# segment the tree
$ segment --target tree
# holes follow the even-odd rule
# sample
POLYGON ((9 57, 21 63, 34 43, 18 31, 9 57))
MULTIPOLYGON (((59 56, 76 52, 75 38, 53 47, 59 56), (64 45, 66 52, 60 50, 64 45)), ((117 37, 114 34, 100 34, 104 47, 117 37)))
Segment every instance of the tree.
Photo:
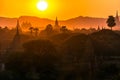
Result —
POLYGON ((35 36, 38 36, 38 33, 39 29, 38 28, 34 28, 35 34, 35 36))
POLYGON ((54 34, 53 26, 51 24, 47 24, 49 25, 46 25, 45 29, 41 31, 41 33, 40 34, 45 37, 48 37, 54 34))
POLYGON ((46 27, 45 32, 46 30, 47 34, 50 34, 53 30, 53 26, 50 24, 49 23, 46 27))
POLYGON ((29 28, 31 34, 32 36, 33 30, 35 28, 32 27, 29 28))
POLYGON ((64 33, 68 31, 67 27, 66 26, 62 26, 60 29, 60 31, 64 33))
POLYGON ((119 74, 119 69, 116 64, 106 64, 105 66, 105 64, 101 66, 96 74, 96 76, 97 80, 111 80, 109 79, 114 80, 118 80, 114 78, 118 78, 117 77, 119 74))
MULTIPOLYGON (((84 56, 83 58, 84 55, 83 54, 87 53, 85 52, 86 48, 86 41, 88 38, 88 36, 84 34, 78 34, 80 35, 76 35, 69 38, 64 42, 63 47, 63 53, 66 53, 63 55, 65 55, 67 60, 71 62, 78 63, 81 61, 79 60, 85 60, 84 56)), ((88 47, 88 44, 87 45, 88 47)))
MULTIPOLYGON (((25 63, 24 59, 26 59, 26 54, 22 53, 14 52, 16 53, 9 53, 5 59, 4 61, 5 65, 5 70, 4 72, 3 70, 4 74, 3 76, 9 77, 6 79, 3 78, 3 80, 12 80, 11 79, 9 79, 10 78, 12 78, 12 79, 13 80, 19 80, 23 79, 25 75, 29 68, 30 67, 27 67, 25 66, 29 64, 25 63)), ((1 80, 1 76, 0 74, 0 78, 1 80)))
POLYGON ((55 49, 55 48, 53 44, 48 40, 33 40, 31 41, 30 41, 26 43, 23 44, 24 50, 28 52, 36 53, 41 54, 46 53, 47 55, 49 51, 49 53, 56 50, 55 49), (45 52, 48 51, 47 53, 45 52), (50 48, 51 48, 51 49, 50 50, 50 48))
POLYGON ((25 60, 28 65, 29 63, 28 67, 30 67, 31 65, 32 70, 32 74, 31 74, 31 70, 29 74, 30 74, 32 75, 34 70, 34 73, 38 73, 39 75, 40 80, 56 80, 58 72, 57 73, 57 69, 56 65, 53 64, 56 64, 58 59, 57 56, 57 52, 55 46, 48 40, 34 40, 29 42, 28 42, 23 45, 23 46, 25 50, 25 53, 29 56, 26 56, 26 60, 25 60))
POLYGON ((112 27, 114 27, 116 25, 115 20, 116 19, 112 16, 108 16, 110 17, 107 19, 107 24, 111 29, 112 31, 112 27))
POLYGON ((25 42, 23 46, 24 48, 24 52, 16 53, 9 53, 5 59, 6 71, 8 71, 3 74, 4 73, 0 73, 0 80, 2 76, 3 79, 2 80, 56 80, 56 79, 58 76, 58 72, 56 64, 58 59, 56 56, 57 56, 57 52, 55 46, 48 40, 35 40, 31 41, 26 43, 25 42), (10 78, 12 77, 12 79, 10 79, 9 78, 9 74, 10 76, 10 78), (8 75, 8 79, 5 78, 7 77, 8 75), (4 77, 5 75, 6 77, 4 77))

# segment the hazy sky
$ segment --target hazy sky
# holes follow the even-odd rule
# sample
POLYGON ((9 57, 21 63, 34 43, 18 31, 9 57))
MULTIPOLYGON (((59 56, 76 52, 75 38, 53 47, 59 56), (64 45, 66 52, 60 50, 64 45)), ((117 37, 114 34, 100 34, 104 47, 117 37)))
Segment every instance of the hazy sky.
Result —
POLYGON ((7 17, 18 17, 23 15, 34 16, 40 17, 43 18, 55 19, 56 15, 59 19, 66 19, 73 18, 79 16, 84 16, 101 17, 107 17, 109 15, 115 15, 117 9, 118 10, 120 14, 120 0, 44 0, 49 3, 47 4, 49 5, 47 10, 43 12, 39 11, 36 7, 36 4, 41 0, 0 0, 0 16, 7 17))

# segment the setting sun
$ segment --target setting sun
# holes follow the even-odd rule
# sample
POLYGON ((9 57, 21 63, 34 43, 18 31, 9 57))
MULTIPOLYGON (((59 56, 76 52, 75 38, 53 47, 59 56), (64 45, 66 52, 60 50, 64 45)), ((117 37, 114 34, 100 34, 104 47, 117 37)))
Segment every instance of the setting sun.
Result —
POLYGON ((37 3, 37 8, 42 11, 46 10, 48 7, 48 3, 44 1, 41 1, 37 3))

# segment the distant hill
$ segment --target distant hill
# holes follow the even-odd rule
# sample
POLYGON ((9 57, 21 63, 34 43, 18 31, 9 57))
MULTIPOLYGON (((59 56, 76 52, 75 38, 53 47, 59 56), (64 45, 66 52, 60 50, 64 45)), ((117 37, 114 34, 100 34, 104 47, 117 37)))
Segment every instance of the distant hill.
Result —
MULTIPOLYGON (((108 26, 106 24, 106 18, 100 18, 86 17, 78 16, 80 17, 72 18, 67 20, 63 20, 59 21, 59 24, 62 26, 62 25, 66 25, 67 27, 71 29, 78 28, 88 28, 92 27, 93 28, 97 28, 98 26, 98 25, 102 27, 103 26, 104 27, 108 26)), ((33 25, 32 26, 38 27, 42 29, 43 28, 48 24, 50 23, 50 24, 54 25, 54 20, 52 20, 45 18, 41 18, 30 16, 21 16, 20 18, 19 16, 20 22, 21 25, 23 22, 29 22, 33 25)), ((10 18, 0 17, 0 26, 4 27, 5 26, 9 26, 7 27, 11 28, 16 26, 16 22, 17 18, 10 18)), ((57 19, 59 20, 59 18, 57 19)))
POLYGON ((80 17, 73 18, 65 21, 66 24, 72 28, 80 28, 78 27, 83 28, 91 28, 89 27, 95 28, 99 26, 97 25, 105 27, 106 25, 106 19, 104 18, 96 18, 90 17, 86 17, 78 16, 80 17))
POLYGON ((10 18, 4 17, 0 17, 0 26, 3 27, 7 26, 11 27, 15 27, 17 18, 10 18))

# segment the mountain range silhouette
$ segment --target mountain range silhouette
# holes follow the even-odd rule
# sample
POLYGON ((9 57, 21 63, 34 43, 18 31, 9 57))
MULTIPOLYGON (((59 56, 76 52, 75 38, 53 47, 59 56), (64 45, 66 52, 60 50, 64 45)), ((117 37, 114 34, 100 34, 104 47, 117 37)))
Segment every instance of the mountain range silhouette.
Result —
MULTIPOLYGON (((101 18, 87 17, 80 16, 78 17, 73 18, 66 20, 59 20, 59 17, 58 19, 59 23, 61 26, 66 25, 69 29, 82 28, 88 28, 86 29, 91 28, 98 28, 96 27, 101 26, 101 29, 103 27, 107 27, 106 22, 107 18, 101 18)), ((24 22, 30 22, 31 23, 33 27, 38 27, 42 29, 45 28, 46 25, 48 24, 52 24, 54 27, 54 22, 55 20, 48 19, 46 18, 42 18, 31 16, 21 16, 20 18, 19 16, 20 24, 22 24, 24 22)), ((16 20, 19 18, 14 18, 0 17, 0 26, 3 27, 8 26, 10 28, 14 28, 16 25, 16 20)))

